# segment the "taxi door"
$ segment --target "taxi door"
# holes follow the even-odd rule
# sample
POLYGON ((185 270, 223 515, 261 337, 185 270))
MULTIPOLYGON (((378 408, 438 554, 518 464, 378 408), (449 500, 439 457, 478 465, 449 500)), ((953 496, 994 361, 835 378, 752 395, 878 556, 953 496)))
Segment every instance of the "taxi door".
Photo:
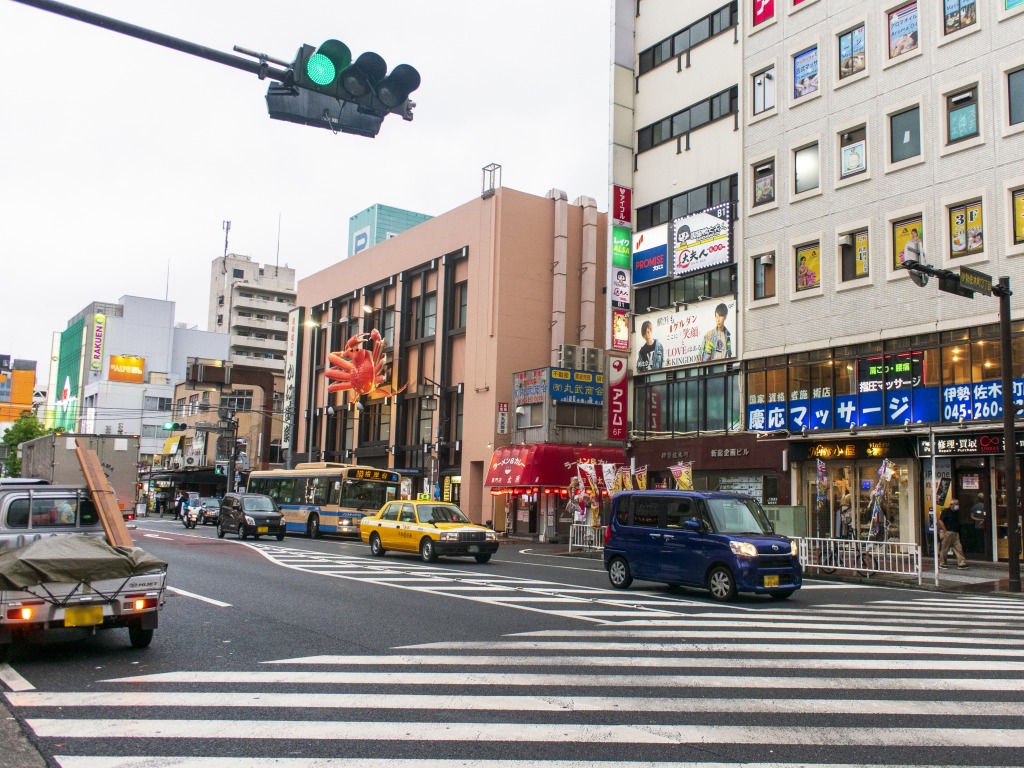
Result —
POLYGON ((402 503, 401 509, 395 529, 395 542, 393 548, 408 551, 418 551, 420 538, 419 533, 420 526, 418 524, 414 507, 411 503, 402 503))
POLYGON ((392 549, 395 547, 396 533, 396 527, 401 505, 397 503, 391 503, 384 511, 376 522, 376 530, 380 538, 382 546, 386 549, 392 549))

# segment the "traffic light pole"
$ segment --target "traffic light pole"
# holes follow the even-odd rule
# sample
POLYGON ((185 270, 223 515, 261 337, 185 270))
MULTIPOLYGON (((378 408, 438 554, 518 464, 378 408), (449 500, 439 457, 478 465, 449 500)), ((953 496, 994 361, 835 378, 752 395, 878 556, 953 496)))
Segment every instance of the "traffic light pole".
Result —
POLYGON ((115 19, 51 0, 13 0, 16 2, 107 29, 119 33, 258 75, 260 79, 269 79, 284 83, 289 82, 291 77, 289 70, 270 67, 267 63, 267 57, 260 55, 260 61, 255 61, 219 51, 197 44, 115 19))
MULTIPOLYGON (((1010 283, 1008 277, 1000 277, 997 285, 992 285, 992 291, 999 299, 999 313, 1001 356, 1001 377, 1005 464, 1004 471, 1006 488, 1005 501, 1007 519, 1009 592, 1021 593, 1020 553, 1021 537, 1020 514, 1018 510, 1017 487, 1017 467, 1015 421, 1016 407, 1013 400, 1011 329, 1010 283)), ((910 271, 935 276, 942 280, 959 282, 960 275, 950 270, 939 269, 914 261, 904 261, 903 266, 910 271)), ((973 298, 973 291, 968 290, 967 297, 973 298)), ((932 443, 931 450, 934 457, 936 447, 932 443)), ((933 487, 937 479, 933 476, 933 487)))

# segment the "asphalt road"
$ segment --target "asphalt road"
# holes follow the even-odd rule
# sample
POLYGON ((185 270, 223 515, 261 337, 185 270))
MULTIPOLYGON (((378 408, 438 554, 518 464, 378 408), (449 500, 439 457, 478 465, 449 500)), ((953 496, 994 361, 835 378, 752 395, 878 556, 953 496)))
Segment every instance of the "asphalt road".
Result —
POLYGON ((55 638, 16 647, 0 685, 13 712, 51 764, 69 768, 116 768, 120 765, 231 768, 250 766, 400 768, 455 764, 472 768, 517 766, 764 765, 1021 765, 1024 758, 1024 602, 1001 597, 940 594, 811 582, 785 604, 751 595, 723 607, 705 593, 636 582, 629 591, 611 590, 600 560, 566 555, 563 547, 507 542, 487 565, 465 558, 425 564, 411 554, 372 558, 362 543, 325 539, 218 540, 212 527, 186 531, 178 522, 140 520, 136 543, 170 562, 170 591, 153 644, 143 651, 128 648, 127 631, 115 630, 78 643, 55 638))

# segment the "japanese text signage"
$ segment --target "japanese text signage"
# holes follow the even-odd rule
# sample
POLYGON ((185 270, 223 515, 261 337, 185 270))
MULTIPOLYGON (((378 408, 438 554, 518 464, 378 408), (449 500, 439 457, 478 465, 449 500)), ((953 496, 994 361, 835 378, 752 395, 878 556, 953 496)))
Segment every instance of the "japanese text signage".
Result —
POLYGON ((609 376, 608 389, 609 403, 608 426, 608 438, 612 440, 627 440, 627 380, 626 373, 627 369, 626 360, 622 358, 611 358, 609 362, 609 376))
POLYGON ((397 483, 400 479, 399 473, 383 470, 361 469, 354 469, 349 472, 349 477, 353 479, 394 482, 397 483))
POLYGON ((752 0, 753 10, 753 25, 757 26, 774 18, 775 12, 775 0, 752 0))
POLYGON ((673 276, 680 276, 692 274, 705 269, 727 263, 731 260, 730 240, 731 218, 731 207, 728 202, 694 214, 672 220, 672 238, 673 276))
POLYGON ((604 405, 605 384, 603 374, 590 371, 582 371, 558 368, 550 368, 549 388, 550 398, 554 402, 588 405, 604 405))
POLYGON ((631 224, 631 190, 630 188, 617 185, 613 185, 612 206, 612 218, 616 223, 628 225, 631 224))
POLYGON ((544 402, 547 394, 547 369, 537 369, 513 374, 513 401, 516 406, 527 404, 538 404, 544 402))
MULTIPOLYGON (((1003 433, 993 433, 935 436, 936 457, 959 456, 998 455, 1005 453, 1005 438, 1003 433)), ((931 457, 931 452, 928 438, 920 438, 918 442, 918 456, 923 457, 931 457)), ((1016 442, 1018 452, 1024 451, 1024 435, 1015 434, 1016 442)))
POLYGON ((667 265, 668 243, 669 234, 667 224, 640 232, 633 235, 632 260, 633 281, 634 285, 659 279, 669 276, 667 265))

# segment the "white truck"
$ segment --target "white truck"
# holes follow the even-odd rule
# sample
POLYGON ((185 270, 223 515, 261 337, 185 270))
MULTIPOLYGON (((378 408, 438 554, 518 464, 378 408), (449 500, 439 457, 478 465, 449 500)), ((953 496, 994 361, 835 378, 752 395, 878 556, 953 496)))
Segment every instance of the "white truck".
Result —
POLYGON ((42 479, 52 484, 85 484, 85 478, 75 450, 79 443, 97 454, 104 474, 114 491, 118 505, 125 520, 134 520, 139 477, 138 470, 140 451, 140 440, 138 435, 108 435, 63 433, 44 435, 21 444, 22 460, 22 477, 42 479))
POLYGON ((24 484, 0 487, 0 662, 5 659, 14 641, 47 630, 63 630, 66 636, 88 636, 103 628, 127 628, 131 645, 139 649, 149 646, 158 623, 158 613, 163 605, 167 564, 137 547, 108 545, 97 507, 85 487, 24 484))

